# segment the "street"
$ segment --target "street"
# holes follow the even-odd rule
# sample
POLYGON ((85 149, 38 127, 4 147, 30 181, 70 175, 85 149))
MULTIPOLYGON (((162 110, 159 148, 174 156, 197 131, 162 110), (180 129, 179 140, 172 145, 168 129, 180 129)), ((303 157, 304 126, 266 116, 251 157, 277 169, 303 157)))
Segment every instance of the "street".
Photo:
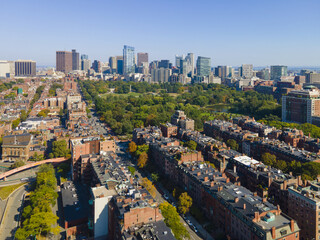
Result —
POLYGON ((22 203, 22 199, 27 187, 25 184, 24 186, 22 186, 15 192, 9 197, 5 214, 3 218, 3 221, 0 226, 0 239, 7 240, 15 239, 13 237, 18 225, 19 220, 20 216, 20 211, 22 203))

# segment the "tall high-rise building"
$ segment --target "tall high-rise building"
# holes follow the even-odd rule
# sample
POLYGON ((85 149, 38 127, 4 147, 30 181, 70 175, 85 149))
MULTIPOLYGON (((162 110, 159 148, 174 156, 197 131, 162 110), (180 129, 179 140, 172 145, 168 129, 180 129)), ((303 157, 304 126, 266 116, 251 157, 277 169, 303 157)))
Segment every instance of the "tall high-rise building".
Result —
POLYGON ((197 69, 197 76, 203 77, 205 76, 209 76, 211 71, 211 59, 207 57, 198 56, 197 61, 196 67, 197 69))
POLYGON ((117 61, 116 57, 109 57, 109 64, 111 71, 111 73, 116 73, 117 71, 117 61))
POLYGON ((309 73, 305 73, 306 79, 306 83, 320 83, 320 73, 307 72, 309 73))
POLYGON ((159 65, 158 63, 158 68, 169 68, 170 66, 170 61, 168 60, 160 60, 159 65))
POLYGON ((261 70, 256 73, 256 77, 260 77, 258 78, 265 80, 270 80, 270 70, 269 68, 265 68, 261 70))
POLYGON ((151 69, 151 78, 152 82, 156 83, 160 83, 169 82, 171 74, 172 74, 172 70, 168 68, 158 68, 156 69, 151 69))
POLYGON ((186 59, 181 59, 180 62, 180 73, 186 75, 188 74, 188 69, 189 71, 188 67, 188 63, 186 59))
POLYGON ((194 54, 192 53, 188 53, 185 59, 187 63, 187 73, 191 78, 194 74, 194 54))
POLYGON ((57 51, 56 54, 56 70, 59 71, 66 73, 68 73, 72 71, 72 53, 68 51, 57 51))
POLYGON ((307 123, 312 123, 312 116, 320 116, 320 91, 314 87, 309 87, 304 90, 294 90, 286 95, 282 96, 282 121, 286 122, 307 123))
POLYGON ((271 80, 281 80, 279 79, 283 76, 287 76, 287 66, 275 65, 276 66, 271 66, 270 76, 271 80))
POLYGON ((10 62, 8 61, 0 61, 0 78, 3 78, 10 77, 10 62))
POLYGON ((242 66, 240 68, 240 76, 244 78, 249 79, 253 77, 253 65, 251 64, 242 64, 242 66))
POLYGON ((89 60, 88 55, 84 54, 81 55, 81 60, 87 59, 88 61, 88 58, 89 60))
POLYGON ((123 59, 118 59, 117 62, 117 73, 122 75, 123 73, 124 66, 122 65, 124 65, 123 62, 124 62, 123 59))
POLYGON ((123 74, 126 75, 133 73, 135 73, 135 51, 134 47, 129 47, 131 46, 124 45, 123 54, 123 74))
POLYGON ((86 71, 88 71, 90 69, 91 65, 91 61, 88 59, 82 59, 81 62, 81 70, 86 71))
POLYGON ((18 60, 16 61, 15 62, 15 76, 35 76, 36 74, 36 62, 31 60, 18 60))
POLYGON ((101 62, 97 60, 93 60, 95 61, 92 63, 92 69, 97 73, 101 73, 101 62))
POLYGON ((180 68, 180 64, 181 60, 185 59, 184 58, 183 54, 182 56, 176 55, 175 58, 175 62, 176 60, 175 64, 177 68, 180 68))
POLYGON ((75 51, 77 50, 73 49, 72 52, 72 70, 79 70, 79 65, 80 67, 79 62, 79 53, 75 51))
POLYGON ((148 63, 148 53, 137 53, 137 64, 139 68, 142 64, 143 63, 145 62, 148 63))

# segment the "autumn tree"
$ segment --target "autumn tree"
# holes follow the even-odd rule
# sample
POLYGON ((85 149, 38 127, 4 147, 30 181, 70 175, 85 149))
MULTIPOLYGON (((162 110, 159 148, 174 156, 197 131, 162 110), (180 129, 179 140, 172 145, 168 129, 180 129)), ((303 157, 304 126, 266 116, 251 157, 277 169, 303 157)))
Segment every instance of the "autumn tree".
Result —
POLYGON ((137 146, 135 142, 131 141, 129 144, 128 149, 129 153, 133 154, 137 149, 137 146))
POLYGON ((148 160, 148 156, 146 152, 142 152, 139 157, 138 160, 137 164, 139 168, 144 168, 146 165, 148 160))
POLYGON ((147 178, 142 178, 144 179, 141 179, 140 183, 150 194, 154 199, 156 195, 156 190, 154 186, 151 181, 147 178))
POLYGON ((179 200, 178 209, 181 214, 185 214, 190 211, 189 210, 189 209, 192 205, 192 198, 186 193, 188 192, 186 192, 182 193, 179 197, 179 200))

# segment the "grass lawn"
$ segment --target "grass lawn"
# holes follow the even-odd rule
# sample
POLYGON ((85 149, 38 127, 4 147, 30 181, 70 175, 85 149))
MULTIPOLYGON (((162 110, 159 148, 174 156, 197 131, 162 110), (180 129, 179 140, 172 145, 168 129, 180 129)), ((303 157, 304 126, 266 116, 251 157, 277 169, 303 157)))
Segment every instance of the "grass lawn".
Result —
POLYGON ((25 184, 26 183, 21 183, 19 184, 13 185, 2 187, 0 187, 0 197, 3 201, 4 200, 15 190, 21 186, 25 184))
POLYGON ((143 94, 141 93, 131 92, 129 93, 124 94, 114 93, 108 93, 100 94, 99 96, 103 98, 104 97, 109 96, 107 95, 111 95, 115 96, 113 95, 122 96, 133 96, 137 97, 143 94))

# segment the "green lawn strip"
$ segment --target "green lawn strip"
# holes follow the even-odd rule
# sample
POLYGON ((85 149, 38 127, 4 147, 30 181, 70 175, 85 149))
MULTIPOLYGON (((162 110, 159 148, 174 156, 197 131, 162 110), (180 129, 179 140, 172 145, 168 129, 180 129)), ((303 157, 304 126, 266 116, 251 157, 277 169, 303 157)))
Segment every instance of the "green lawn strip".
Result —
POLYGON ((22 183, 14 185, 13 185, 2 187, 0 187, 0 198, 3 200, 5 200, 13 191, 17 189, 21 186, 25 184, 26 183, 22 183))

